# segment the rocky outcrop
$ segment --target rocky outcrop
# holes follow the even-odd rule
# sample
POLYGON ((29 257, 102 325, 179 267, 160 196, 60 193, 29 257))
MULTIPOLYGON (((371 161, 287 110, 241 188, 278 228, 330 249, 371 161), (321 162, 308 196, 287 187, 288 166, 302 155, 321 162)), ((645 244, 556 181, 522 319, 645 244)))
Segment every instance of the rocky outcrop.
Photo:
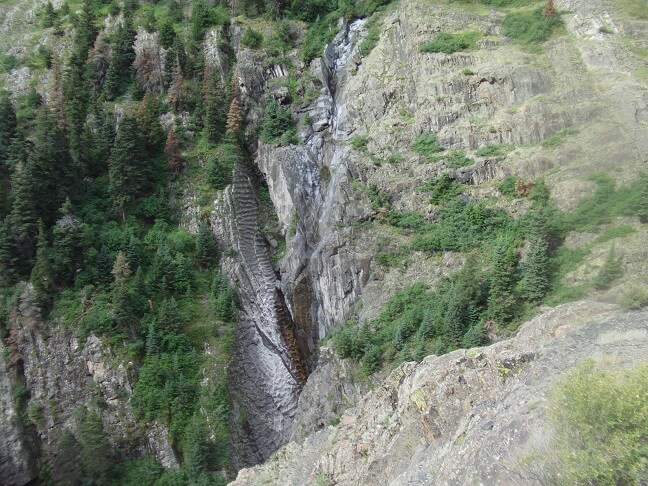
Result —
POLYGON ((366 485, 384 484, 388 485, 541 484, 531 473, 524 458, 534 451, 541 451, 552 431, 546 420, 547 394, 560 376, 586 359, 592 359, 605 368, 618 368, 645 361, 648 354, 648 311, 625 314, 618 313, 613 306, 592 302, 578 302, 550 310, 523 326, 516 337, 485 348, 457 351, 441 357, 429 356, 420 363, 405 363, 395 370, 351 409, 343 414, 338 425, 329 427, 281 449, 264 465, 241 471, 233 486, 274 484, 302 486, 308 484, 366 485))
MULTIPOLYGON (((21 296, 17 307, 11 317, 11 328, 8 344, 7 362, 2 364, 5 373, 0 373, 0 386, 6 387, 11 377, 11 388, 22 388, 20 409, 16 410, 13 404, 3 409, 0 421, 4 437, 11 439, 3 442, 1 464, 10 464, 15 476, 1 472, 0 476, 6 484, 25 484, 30 478, 28 465, 51 468, 53 481, 57 479, 57 458, 60 452, 58 440, 63 429, 76 430, 75 412, 82 408, 90 408, 100 414, 112 445, 116 451, 132 456, 153 455, 166 467, 177 467, 178 462, 167 438, 166 430, 156 425, 145 429, 135 421, 128 401, 132 391, 129 373, 132 365, 119 359, 93 335, 83 338, 78 337, 71 331, 55 326, 45 324, 41 318, 31 286, 27 286, 21 296)), ((2 392, 2 400, 11 400, 12 394, 2 392)))

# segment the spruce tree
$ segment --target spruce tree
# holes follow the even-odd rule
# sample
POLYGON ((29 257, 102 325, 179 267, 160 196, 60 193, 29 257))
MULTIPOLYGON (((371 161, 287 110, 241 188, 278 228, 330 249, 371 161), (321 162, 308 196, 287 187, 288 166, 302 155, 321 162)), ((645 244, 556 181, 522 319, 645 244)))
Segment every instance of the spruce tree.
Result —
POLYGON ((103 245, 98 253, 95 265, 96 275, 96 281, 98 285, 104 288, 107 288, 113 279, 112 273, 113 259, 110 252, 106 246, 103 245))
POLYGON ((214 238, 213 234, 208 225, 204 224, 199 225, 199 230, 196 242, 196 254, 199 265, 204 269, 208 268, 213 265, 218 261, 218 251, 215 238, 214 238))
POLYGON ((529 239, 529 250, 522 268, 522 277, 520 283, 520 293, 522 297, 532 302, 537 302, 545 296, 549 289, 550 284, 549 279, 549 259, 548 244, 546 232, 546 223, 543 211, 540 209, 535 212, 532 223, 531 233, 529 239))
POLYGON ((160 106, 159 99, 154 94, 149 92, 143 98, 139 104, 136 115, 140 130, 143 136, 144 145, 146 153, 150 156, 159 152, 162 143, 164 139, 164 132, 159 120, 160 114, 160 106))
POLYGON ((514 274, 517 264, 517 256, 506 242, 499 242, 495 248, 491 260, 491 268, 489 277, 490 289, 488 299, 488 316, 492 319, 500 323, 507 321, 513 316, 515 303, 513 292, 514 278, 514 274))
POLYGON ((90 484, 108 484, 109 479, 108 476, 111 463, 111 448, 104 429, 102 420, 97 413, 86 411, 79 424, 78 429, 78 438, 80 446, 81 456, 81 465, 86 479, 91 481, 90 484))
POLYGON ((176 36, 171 19, 167 17, 161 23, 159 27, 159 39, 161 46, 165 49, 169 49, 173 44, 176 36))
POLYGON ((32 270, 30 279, 37 293, 41 296, 46 296, 53 290, 53 279, 50 261, 50 252, 49 245, 44 228, 43 221, 39 219, 38 226, 38 231, 36 257, 36 261, 32 270))
POLYGON ((131 331, 133 323, 133 312, 130 292, 128 286, 128 280, 131 274, 128 262, 123 252, 119 252, 116 258, 113 268, 112 273, 114 277, 112 295, 113 323, 117 329, 125 331, 131 331))
POLYGON ((623 268, 621 264, 620 258, 617 257, 616 252, 615 245, 612 244, 605 261, 602 267, 601 267, 594 280, 594 285, 596 289, 601 290, 609 289, 613 281, 619 278, 623 275, 623 268))
POLYGON ((124 220, 126 207, 138 196, 145 184, 146 172, 143 162, 143 145, 138 123, 135 118, 125 115, 119 126, 109 161, 109 190, 114 207, 121 215, 124 220))
POLYGON ((68 197, 60 210, 61 217, 56 223, 53 228, 53 265, 54 273, 57 281, 63 284, 68 285, 74 282, 79 261, 78 255, 83 254, 83 236, 85 229, 85 225, 78 220, 72 213, 72 205, 68 197))
POLYGON ((133 47, 136 34, 132 24, 132 18, 125 14, 124 22, 119 27, 113 36, 111 42, 112 53, 106 75, 106 79, 104 87, 107 98, 111 100, 120 95, 132 74, 132 65, 135 59, 135 53, 133 47))
POLYGON ((204 127, 208 140, 213 143, 218 143, 222 137, 225 131, 226 119, 226 114, 225 107, 227 106, 225 97, 218 74, 212 71, 208 76, 208 85, 205 102, 205 110, 204 127))
POLYGON ((25 163, 20 162, 16 167, 12 176, 11 191, 10 198, 12 202, 11 210, 5 228, 9 236, 9 265, 13 274, 19 277, 25 277, 29 275, 35 255, 38 228, 37 223, 38 219, 35 202, 36 198, 34 183, 33 171, 29 162, 25 163))
POLYGON ((9 148, 13 139, 17 133, 17 124, 15 111, 8 92, 4 91, 0 91, 0 178, 9 173, 9 148))

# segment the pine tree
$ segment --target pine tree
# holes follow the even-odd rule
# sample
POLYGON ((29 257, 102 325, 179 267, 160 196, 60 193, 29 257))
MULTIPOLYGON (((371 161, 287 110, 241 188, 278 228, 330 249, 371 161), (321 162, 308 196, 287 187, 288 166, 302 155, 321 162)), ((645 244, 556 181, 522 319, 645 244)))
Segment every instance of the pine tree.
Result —
POLYGON ((43 28, 49 28, 53 27, 56 19, 56 13, 52 4, 49 0, 45 7, 43 15, 43 19, 42 24, 43 28))
POLYGON ((138 123, 135 119, 129 116, 125 116, 119 126, 109 161, 109 189, 114 208, 119 212, 125 221, 125 208, 137 197, 144 186, 145 172, 143 165, 143 145, 138 123))
POLYGON ((101 484, 108 481, 108 475, 111 462, 111 448, 105 433, 102 420, 97 413, 86 411, 78 426, 78 437, 81 453, 81 464, 85 478, 92 480, 91 484, 101 484))
POLYGON ((446 309, 443 320, 443 330, 446 338, 453 348, 461 345, 462 339, 467 329, 466 322, 466 307, 465 296, 463 296, 455 284, 448 294, 446 309))
POLYGON ((150 155, 154 155, 159 151, 161 144, 164 139, 164 132, 159 120, 160 114, 160 103, 158 99, 154 94, 149 92, 143 98, 139 104, 136 114, 137 120, 139 123, 140 130, 143 136, 146 153, 150 155))
POLYGON ((506 242, 499 242, 495 248, 491 259, 490 282, 490 290, 488 298, 488 314, 490 318, 499 322, 504 322, 510 319, 513 315, 515 303, 513 292, 514 278, 514 274, 517 264, 517 256, 506 242))
POLYGON ((9 265, 14 275, 21 277, 29 275, 35 254, 37 234, 37 214, 36 210, 33 171, 29 163, 19 162, 12 175, 11 192, 10 198, 12 202, 11 210, 5 228, 9 236, 9 265))
POLYGON ((215 238, 209 227, 205 224, 200 224, 196 244, 196 254, 199 265, 204 269, 208 268, 213 265, 218 261, 218 251, 215 238))
POLYGON ((185 436, 182 449, 185 461, 184 464, 188 472, 191 479, 197 479, 203 474, 214 469, 217 463, 214 445, 210 440, 207 433, 205 421, 199 413, 195 413, 189 422, 185 431, 185 436))
POLYGON ((106 288, 113 280, 112 272, 113 262, 110 252, 104 244, 98 253, 95 265, 96 271, 96 281, 100 287, 106 288))
POLYGON ((96 37, 98 33, 98 29, 96 25, 96 17, 94 11, 94 7, 90 1, 83 4, 76 31, 75 44, 75 54, 81 64, 84 63, 88 56, 88 54, 94 43, 96 37))
POLYGON ((173 107, 175 111, 182 111, 186 95, 186 91, 184 85, 184 79, 179 63, 176 62, 172 72, 170 85, 167 96, 168 103, 173 107))
POLYGON ((520 295, 532 302, 537 302, 545 296, 549 289, 550 284, 549 279, 549 260, 548 245, 546 233, 546 222, 541 208, 534 215, 531 232, 529 239, 530 244, 528 253, 522 269, 523 274, 520 284, 520 295))
POLYGON ((173 44, 176 36, 171 19, 166 17, 159 27, 159 39, 161 46, 165 49, 169 49, 173 44))
MULTIPOLYGON (((206 72, 207 84, 207 88, 205 98, 205 112, 204 127, 208 140, 213 143, 218 143, 225 130, 226 120, 225 108, 226 102, 224 92, 221 85, 220 78, 215 72, 206 72)), ((238 129, 239 120, 235 128, 238 129)))
POLYGON ((85 229, 85 225, 80 222, 72 213, 72 205, 68 197, 60 210, 61 217, 56 223, 53 228, 53 271, 57 281, 67 285, 72 283, 75 278, 79 260, 78 255, 83 253, 83 236, 85 229))
POLYGON ((131 274, 129 266, 124 253, 120 251, 117 256, 113 268, 112 273, 114 277, 112 297, 113 322, 116 328, 121 330, 130 331, 133 323, 133 312, 131 298, 128 286, 128 280, 131 274))
POLYGON ((132 24, 132 18, 125 14, 124 22, 118 28, 111 41, 111 45, 112 53, 106 75, 106 79, 104 87, 108 99, 113 99, 123 92, 123 88, 126 84, 132 73, 131 67, 135 59, 135 53, 133 47, 136 34, 132 24))
POLYGON ((596 289, 601 290, 609 289, 613 281, 619 278, 623 275, 623 268, 620 260, 616 255, 615 245, 613 244, 610 249, 603 265, 597 274, 594 280, 594 285, 596 289))
POLYGON ((37 293, 42 296, 49 294, 53 288, 53 280, 50 262, 50 254, 49 245, 44 228, 43 221, 39 219, 38 226, 38 231, 36 256, 36 260, 32 270, 30 279, 37 293))
POLYGON ((229 109, 227 117, 226 128, 226 133, 232 135, 236 135, 240 129, 242 118, 241 108, 237 93, 234 93, 229 109))
POLYGON ((17 124, 15 111, 8 92, 4 91, 0 91, 0 178, 9 173, 9 148, 17 132, 17 124))

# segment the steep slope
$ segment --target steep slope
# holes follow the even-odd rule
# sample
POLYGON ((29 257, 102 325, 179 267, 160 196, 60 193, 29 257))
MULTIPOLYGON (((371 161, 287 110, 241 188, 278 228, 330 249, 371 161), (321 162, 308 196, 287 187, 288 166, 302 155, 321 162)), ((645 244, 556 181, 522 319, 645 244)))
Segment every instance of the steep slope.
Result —
POLYGON ((592 302, 563 305, 545 313, 523 326, 515 338, 484 348, 457 351, 441 357, 430 356, 419 363, 404 363, 383 380, 354 407, 343 413, 337 425, 328 427, 310 436, 301 443, 292 443, 279 451, 268 463, 253 469, 243 470, 232 484, 238 486, 264 484, 301 485, 307 484, 374 485, 544 484, 541 476, 534 476, 543 466, 542 458, 549 458, 550 429, 546 425, 547 393, 560 375, 589 357, 605 367, 623 367, 644 361, 648 350, 647 312, 620 314, 613 306, 592 302))

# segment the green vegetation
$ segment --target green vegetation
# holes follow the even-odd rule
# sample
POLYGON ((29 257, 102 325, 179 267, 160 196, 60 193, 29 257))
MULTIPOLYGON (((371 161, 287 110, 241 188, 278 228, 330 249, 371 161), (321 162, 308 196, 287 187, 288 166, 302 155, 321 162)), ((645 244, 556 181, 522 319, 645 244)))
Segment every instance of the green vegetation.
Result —
POLYGON ((548 149, 552 149, 564 143, 569 136, 577 135, 577 130, 568 129, 560 132, 556 134, 550 136, 543 140, 541 144, 543 148, 548 149))
POLYGON ((561 18, 557 15, 543 15, 543 7, 541 6, 529 12, 514 12, 507 14, 502 23, 503 34, 523 44, 529 45, 541 43, 547 41, 559 27, 563 24, 561 18))
POLYGON ((247 28, 245 32, 241 39, 241 43, 245 46, 249 47, 253 49, 257 49, 262 46, 263 40, 263 35, 259 32, 253 29, 247 28))
POLYGON ((480 157, 494 157, 503 156, 510 152, 513 148, 511 146, 503 144, 488 144, 481 147, 476 150, 475 154, 480 157))
POLYGON ((464 167, 472 165, 475 163, 474 159, 467 156, 463 150, 454 150, 449 152, 445 158, 446 162, 448 168, 455 169, 464 167))
POLYGON ((648 451, 645 439, 645 432, 648 428, 648 365, 642 364, 627 370, 608 371, 600 369, 591 361, 587 361, 560 381, 550 396, 550 416, 556 432, 555 448, 557 459, 556 464, 549 464, 550 473, 557 478, 558 484, 597 484, 601 485, 640 484, 646 473, 646 465, 648 461, 648 451))
POLYGON ((423 134, 418 136, 412 146, 412 150, 417 153, 421 155, 429 158, 440 152, 444 151, 444 148, 439 144, 438 140, 437 135, 433 133, 423 134))
POLYGON ((266 107, 265 118, 261 126, 259 136, 264 142, 276 145, 289 145, 297 142, 296 126, 289 109, 283 107, 273 98, 268 100, 266 107))
POLYGON ((464 31, 466 32, 454 33, 440 33, 432 40, 422 45, 420 49, 422 53, 444 53, 448 54, 456 52, 468 50, 474 48, 476 42, 479 37, 479 33, 474 31, 464 31))
POLYGON ((350 141, 351 146, 356 150, 361 151, 365 151, 370 138, 366 135, 355 135, 350 141))

